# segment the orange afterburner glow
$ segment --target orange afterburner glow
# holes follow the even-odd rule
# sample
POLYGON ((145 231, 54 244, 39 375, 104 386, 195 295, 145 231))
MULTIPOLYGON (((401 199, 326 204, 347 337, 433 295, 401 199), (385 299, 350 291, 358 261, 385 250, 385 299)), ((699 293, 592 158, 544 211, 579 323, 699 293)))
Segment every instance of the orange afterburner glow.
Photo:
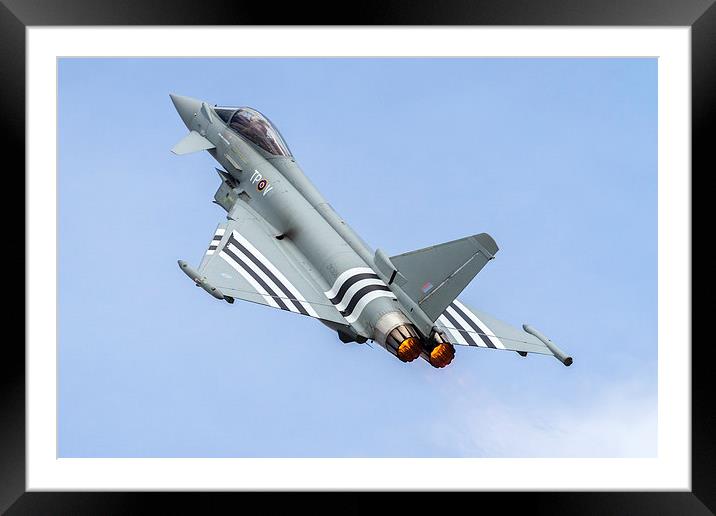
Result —
POLYGON ((414 360, 420 356, 421 350, 419 339, 413 337, 409 337, 402 342, 398 348, 397 355, 400 360, 404 362, 410 362, 414 360))
POLYGON ((430 361, 431 365, 437 368, 441 368, 446 366, 451 363, 455 355, 455 350, 452 344, 448 343, 440 343, 430 352, 430 361))

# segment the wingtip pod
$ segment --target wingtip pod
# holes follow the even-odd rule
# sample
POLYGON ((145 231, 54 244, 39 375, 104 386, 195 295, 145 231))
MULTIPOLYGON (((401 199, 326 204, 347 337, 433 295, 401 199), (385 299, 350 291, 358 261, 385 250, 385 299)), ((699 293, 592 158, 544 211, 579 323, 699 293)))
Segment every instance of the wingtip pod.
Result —
POLYGON ((573 358, 566 354, 553 343, 550 339, 534 328, 527 324, 523 324, 523 330, 534 336, 542 342, 543 342, 556 358, 566 366, 570 366, 573 362, 573 358))
POLYGON ((217 299, 221 300, 225 300, 230 303, 233 303, 233 298, 226 296, 217 288, 212 285, 204 278, 184 260, 178 260, 178 264, 180 268, 188 277, 194 281, 196 285, 201 287, 208 293, 217 299))

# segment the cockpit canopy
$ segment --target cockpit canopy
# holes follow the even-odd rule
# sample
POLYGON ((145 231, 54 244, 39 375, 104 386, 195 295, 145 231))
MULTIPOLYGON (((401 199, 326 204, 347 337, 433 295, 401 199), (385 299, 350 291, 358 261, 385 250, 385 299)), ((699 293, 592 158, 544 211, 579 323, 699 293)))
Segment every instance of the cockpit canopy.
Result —
POLYGON ((270 154, 277 156, 283 156, 292 157, 291 152, 277 128, 263 115, 254 109, 246 107, 236 108, 217 108, 215 110, 219 117, 227 123, 229 127, 270 154))

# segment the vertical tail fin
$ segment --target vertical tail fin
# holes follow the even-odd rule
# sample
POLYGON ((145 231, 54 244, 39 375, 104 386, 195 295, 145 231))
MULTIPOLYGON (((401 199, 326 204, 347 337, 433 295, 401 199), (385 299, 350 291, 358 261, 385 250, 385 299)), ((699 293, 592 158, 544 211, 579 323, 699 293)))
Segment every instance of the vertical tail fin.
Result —
POLYGON ((390 260, 407 282, 400 286, 409 297, 416 302, 429 318, 434 321, 443 313, 446 308, 463 290, 499 249, 493 238, 486 233, 482 233, 391 257, 390 260))

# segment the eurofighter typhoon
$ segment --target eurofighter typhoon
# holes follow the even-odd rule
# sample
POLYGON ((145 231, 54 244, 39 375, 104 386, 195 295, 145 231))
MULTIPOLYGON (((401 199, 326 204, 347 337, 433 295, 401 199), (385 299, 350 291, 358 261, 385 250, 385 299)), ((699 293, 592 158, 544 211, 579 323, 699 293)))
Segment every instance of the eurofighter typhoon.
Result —
POLYGON ((528 353, 552 355, 568 367, 573 359, 561 351, 553 342, 528 324, 518 329, 476 309, 456 298, 499 250, 492 237, 483 233, 394 256, 370 248, 345 222, 305 176, 275 125, 257 110, 246 107, 211 106, 207 102, 172 94, 170 98, 189 132, 171 151, 178 155, 206 150, 223 167, 217 170, 221 182, 213 200, 227 212, 226 222, 219 224, 197 269, 180 259, 180 269, 214 298, 230 303, 240 299, 314 318, 335 331, 342 343, 375 341, 404 363, 421 358, 437 369, 449 365, 455 356, 455 346, 514 351, 525 357, 528 353))

